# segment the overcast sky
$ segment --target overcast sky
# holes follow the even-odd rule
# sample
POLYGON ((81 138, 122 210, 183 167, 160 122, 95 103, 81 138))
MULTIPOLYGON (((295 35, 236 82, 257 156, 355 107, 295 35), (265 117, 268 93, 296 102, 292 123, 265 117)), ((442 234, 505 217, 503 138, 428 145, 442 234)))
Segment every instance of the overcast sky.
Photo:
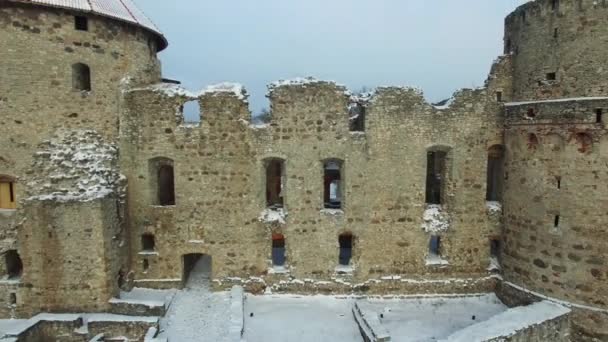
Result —
POLYGON ((427 99, 434 102, 447 98, 458 88, 482 86, 492 62, 502 51, 504 17, 525 0, 176 0, 172 1, 137 0, 137 4, 160 28, 169 40, 169 48, 160 54, 165 77, 180 80, 189 90, 197 90, 207 85, 227 81, 237 82, 245 85, 250 95, 251 109, 255 114, 268 105, 265 86, 274 80, 304 76, 312 76, 345 84, 352 90, 383 85, 410 85, 422 88, 427 99))

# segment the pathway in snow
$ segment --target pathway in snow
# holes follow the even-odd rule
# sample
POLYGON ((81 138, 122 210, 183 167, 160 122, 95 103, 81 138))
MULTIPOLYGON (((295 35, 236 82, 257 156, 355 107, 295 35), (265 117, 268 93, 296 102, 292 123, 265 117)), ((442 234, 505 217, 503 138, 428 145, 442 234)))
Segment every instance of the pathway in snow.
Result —
POLYGON ((187 342, 192 341, 225 341, 228 334, 229 322, 230 297, 228 292, 218 292, 214 293, 209 290, 209 275, 204 272, 208 266, 202 257, 197 263, 191 273, 185 288, 176 294, 169 310, 160 323, 161 327, 160 337, 167 338, 171 341, 187 342))

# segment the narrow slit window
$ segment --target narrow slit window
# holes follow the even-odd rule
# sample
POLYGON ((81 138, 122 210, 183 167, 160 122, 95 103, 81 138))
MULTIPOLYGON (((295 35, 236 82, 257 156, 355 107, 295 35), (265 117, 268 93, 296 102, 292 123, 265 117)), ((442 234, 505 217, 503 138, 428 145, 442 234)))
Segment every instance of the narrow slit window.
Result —
POLYGON ((555 28, 553 32, 553 36, 556 40, 558 38, 559 34, 559 29, 557 28, 555 28))
POLYGON ((557 176, 556 179, 556 183, 557 189, 561 189, 562 181, 562 180, 561 176, 557 176))
POLYGON ((443 204, 443 198, 445 190, 446 176, 446 163, 447 153, 443 151, 433 151, 427 153, 427 168, 426 191, 426 204, 443 204))
POLYGON ((488 150, 487 171, 487 186, 486 201, 495 201, 500 202, 502 199, 504 172, 504 148, 500 145, 494 145, 488 150))
POLYGON ((10 250, 5 253, 5 261, 6 271, 9 279, 13 279, 21 277, 23 270, 23 266, 22 261, 17 251, 13 250, 10 250))
POLYGON ((353 238, 352 234, 343 234, 339 236, 339 264, 342 266, 349 266, 352 258, 353 238))
POLYGON ((349 106, 349 124, 351 132, 365 132, 365 118, 366 110, 365 106, 359 103, 354 103, 349 106))
POLYGON ((16 293, 12 292, 11 292, 9 296, 9 305, 16 305, 17 303, 17 297, 16 293))
POLYGON ((285 237, 281 234, 272 234, 272 262, 273 266, 277 267, 281 267, 285 266, 286 260, 285 237))
POLYGON ((284 205, 283 191, 285 175, 284 161, 279 159, 272 159, 266 162, 266 202, 268 208, 282 208, 284 205))
POLYGON ((150 252, 155 250, 155 236, 151 234, 143 234, 141 238, 141 240, 142 250, 150 252))
POLYGON ((147 272, 149 269, 149 261, 147 259, 143 259, 142 262, 142 266, 143 272, 147 272))
POLYGON ((176 204, 175 195, 175 184, 174 165, 173 160, 168 158, 160 157, 149 160, 150 184, 152 192, 152 204, 162 206, 172 206, 176 204))
POLYGON ((599 108, 595 110, 595 122, 598 123, 603 123, 603 109, 599 108))
POLYGON ((91 86, 91 72, 89 66, 85 64, 81 63, 77 63, 72 66, 72 85, 74 90, 81 91, 91 91, 92 87, 91 86))
POLYGON ((557 228, 559 227, 560 223, 560 215, 556 215, 554 218, 554 227, 557 228))
POLYGON ((440 243, 441 245, 441 240, 440 236, 431 236, 429 243, 429 255, 432 257, 438 257, 441 255, 440 252, 441 248, 440 243))
POLYGON ((559 6, 560 4, 559 0, 551 0, 551 7, 553 11, 557 11, 559 10, 559 6))
POLYGON ((0 178, 0 209, 16 209, 16 204, 15 183, 10 179, 4 179, 0 178))
POLYGON ((189 124, 198 124, 202 121, 201 109, 200 105, 198 101, 187 101, 181 108, 182 110, 184 123, 189 124))
POLYGON ((505 54, 508 54, 512 52, 512 42, 510 38, 507 38, 505 44, 505 54))
POLYGON ((501 243, 499 239, 493 238, 494 239, 490 239, 490 254, 491 258, 497 259, 497 261, 500 257, 501 251, 501 243))
POLYGON ((89 25, 88 18, 83 16, 75 16, 74 19, 75 25, 75 29, 81 31, 88 31, 89 29, 89 25))
POLYGON ((342 163, 338 161, 333 160, 324 163, 324 207, 331 209, 342 209, 342 163))

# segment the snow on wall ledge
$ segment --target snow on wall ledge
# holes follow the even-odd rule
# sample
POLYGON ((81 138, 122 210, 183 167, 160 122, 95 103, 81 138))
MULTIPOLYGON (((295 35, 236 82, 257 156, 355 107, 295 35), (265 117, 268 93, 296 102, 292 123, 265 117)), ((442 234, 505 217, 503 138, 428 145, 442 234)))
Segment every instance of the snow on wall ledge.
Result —
POLYGON ((450 226, 448 213, 443 210, 441 205, 427 205, 423 215, 423 221, 422 228, 425 232, 434 234, 447 231, 450 226))
POLYGON ((39 146, 41 150, 34 155, 34 161, 31 172, 32 178, 27 184, 28 201, 34 200, 45 201, 50 200, 62 202, 75 201, 87 202, 113 195, 123 199, 125 194, 126 178, 118 172, 118 150, 115 145, 104 142, 102 136, 94 131, 83 130, 79 131, 65 131, 59 132, 56 138, 44 142, 39 146))

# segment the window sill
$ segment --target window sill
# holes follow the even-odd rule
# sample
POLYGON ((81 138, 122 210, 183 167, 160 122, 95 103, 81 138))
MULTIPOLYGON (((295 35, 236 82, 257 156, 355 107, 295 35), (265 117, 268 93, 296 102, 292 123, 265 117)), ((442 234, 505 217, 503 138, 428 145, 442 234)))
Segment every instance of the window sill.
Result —
POLYGON ((286 274, 290 273, 290 271, 287 266, 274 266, 268 269, 268 274, 286 274))
POLYGON ((343 216, 344 214, 344 210, 342 209, 335 209, 329 208, 325 208, 320 210, 320 213, 325 215, 336 216, 343 216))
POLYGON ((350 275, 354 273, 354 267, 350 265, 337 265, 335 269, 335 273, 340 274, 350 275))
POLYGON ((150 205, 151 208, 164 209, 172 209, 176 208, 176 205, 150 205))
POLYGON ((143 256, 158 256, 159 254, 158 252, 154 251, 142 251, 138 253, 138 255, 143 256))
POLYGON ((439 256, 435 255, 431 255, 427 257, 425 262, 426 266, 437 267, 444 267, 449 266, 449 262, 439 256))

